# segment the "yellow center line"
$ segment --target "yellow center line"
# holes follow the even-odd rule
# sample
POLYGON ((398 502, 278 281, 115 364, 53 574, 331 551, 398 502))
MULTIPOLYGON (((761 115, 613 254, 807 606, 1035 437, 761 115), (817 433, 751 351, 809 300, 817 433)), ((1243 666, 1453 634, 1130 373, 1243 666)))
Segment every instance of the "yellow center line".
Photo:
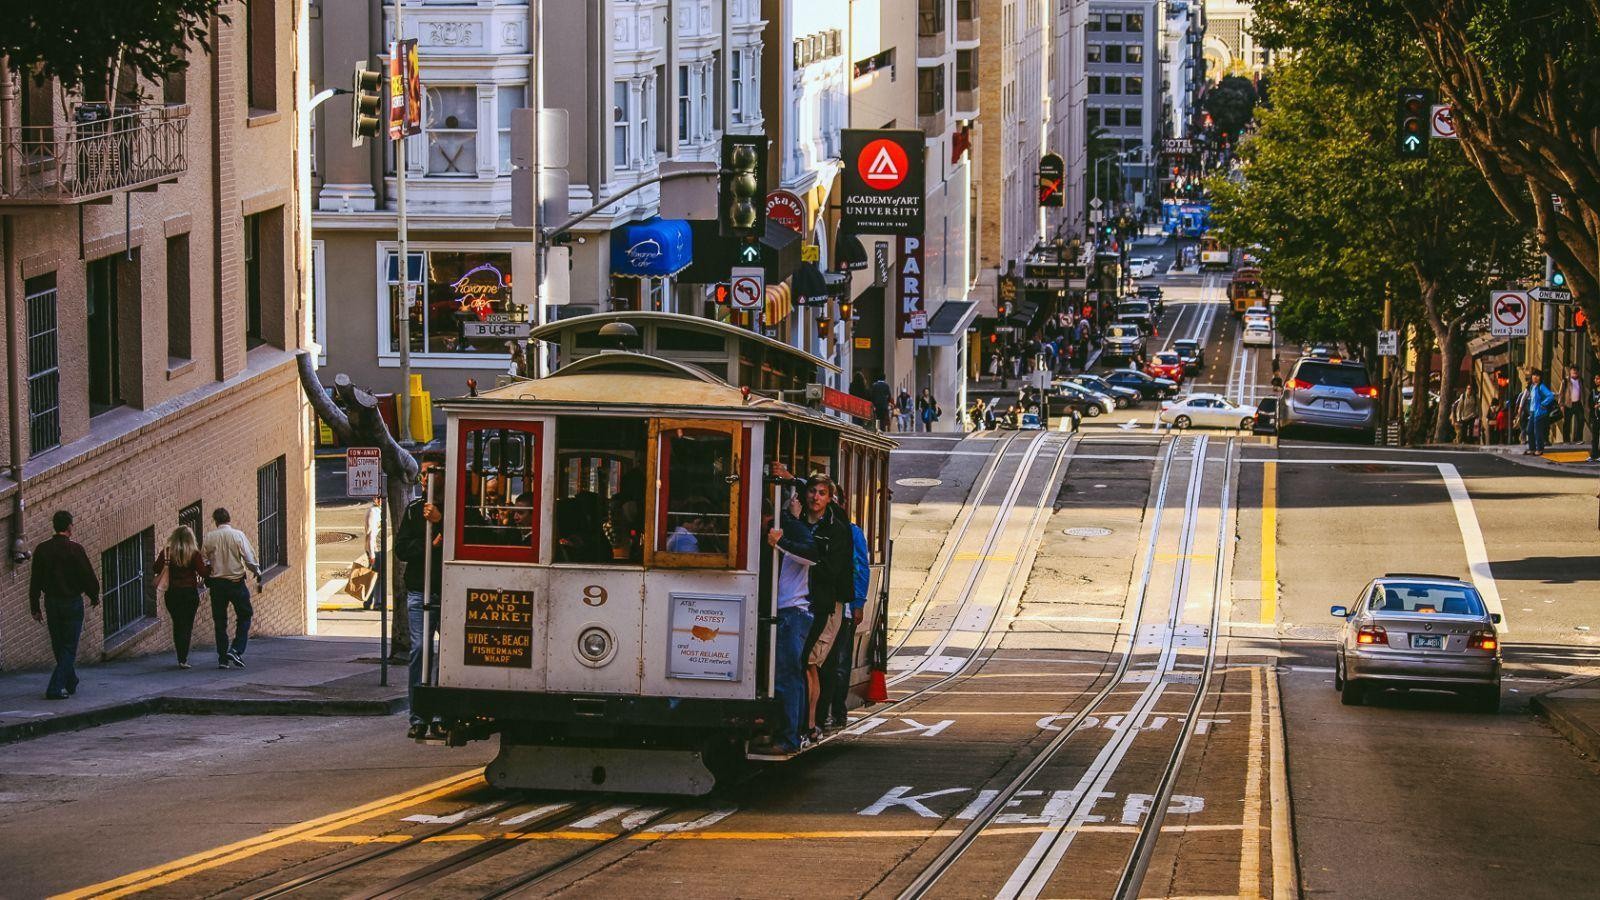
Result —
POLYGON ((50 900, 80 900, 84 898, 119 898, 177 881, 195 874, 254 856, 269 850, 318 837, 355 824, 452 794, 481 782, 484 769, 478 768, 350 809, 330 814, 226 845, 214 848, 55 896, 50 900))
POLYGON ((1262 808, 1261 795, 1261 756, 1264 750, 1264 737, 1260 711, 1261 693, 1261 674, 1259 669, 1251 669, 1251 705, 1247 749, 1247 770, 1245 778, 1239 878, 1239 897, 1261 897, 1260 872, 1261 853, 1260 828, 1262 808))
POLYGON ((1261 624, 1274 624, 1276 620, 1277 595, 1276 544, 1277 463, 1273 460, 1263 463, 1263 486, 1261 532, 1261 570, 1260 577, 1262 601, 1260 619, 1261 624))

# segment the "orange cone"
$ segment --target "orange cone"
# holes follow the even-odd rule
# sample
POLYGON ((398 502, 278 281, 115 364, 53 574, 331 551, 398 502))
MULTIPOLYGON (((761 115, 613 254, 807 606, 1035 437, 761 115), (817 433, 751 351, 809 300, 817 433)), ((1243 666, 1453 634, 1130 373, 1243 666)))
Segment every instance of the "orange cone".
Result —
POLYGON ((871 703, 882 703, 888 700, 885 672, 874 668, 870 675, 870 681, 866 699, 871 703))

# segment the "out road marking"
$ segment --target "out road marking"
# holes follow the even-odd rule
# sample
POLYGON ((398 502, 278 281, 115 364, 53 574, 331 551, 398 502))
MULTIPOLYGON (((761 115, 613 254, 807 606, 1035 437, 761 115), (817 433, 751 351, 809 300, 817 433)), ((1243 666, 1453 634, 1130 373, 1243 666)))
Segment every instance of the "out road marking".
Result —
POLYGON ((79 900, 83 898, 118 898, 177 881, 195 874, 251 857, 272 849, 315 838, 361 822, 449 795, 481 782, 484 769, 476 768, 411 790, 370 802, 361 806, 327 815, 141 870, 53 897, 52 900, 79 900))
POLYGON ((1275 623, 1278 590, 1276 562, 1277 476, 1277 463, 1269 461, 1263 465, 1263 489, 1261 519, 1260 581, 1262 594, 1260 623, 1269 625, 1275 623))

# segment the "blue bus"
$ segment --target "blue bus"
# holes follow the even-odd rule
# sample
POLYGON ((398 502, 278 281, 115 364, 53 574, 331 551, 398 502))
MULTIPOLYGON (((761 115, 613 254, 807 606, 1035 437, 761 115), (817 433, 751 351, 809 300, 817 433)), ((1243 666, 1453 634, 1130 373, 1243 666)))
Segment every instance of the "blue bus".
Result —
POLYGON ((1162 212, 1163 232, 1170 236, 1197 238, 1208 229, 1211 208, 1209 202, 1188 202, 1169 200, 1162 203, 1162 212))

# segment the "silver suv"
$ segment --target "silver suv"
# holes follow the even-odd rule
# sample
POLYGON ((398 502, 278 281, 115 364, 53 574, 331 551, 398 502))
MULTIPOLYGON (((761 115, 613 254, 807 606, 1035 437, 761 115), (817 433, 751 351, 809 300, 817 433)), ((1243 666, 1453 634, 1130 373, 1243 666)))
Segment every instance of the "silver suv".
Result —
POLYGON ((1279 434, 1287 435, 1302 426, 1330 428, 1360 432, 1370 441, 1377 427, 1378 391, 1361 363, 1302 357, 1297 362, 1284 388, 1278 410, 1279 434))

